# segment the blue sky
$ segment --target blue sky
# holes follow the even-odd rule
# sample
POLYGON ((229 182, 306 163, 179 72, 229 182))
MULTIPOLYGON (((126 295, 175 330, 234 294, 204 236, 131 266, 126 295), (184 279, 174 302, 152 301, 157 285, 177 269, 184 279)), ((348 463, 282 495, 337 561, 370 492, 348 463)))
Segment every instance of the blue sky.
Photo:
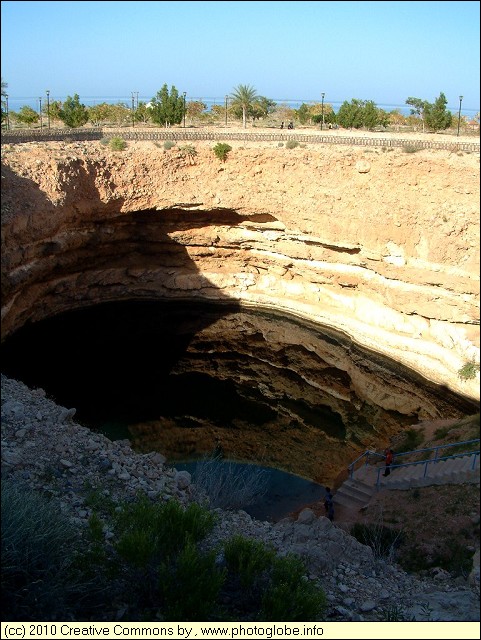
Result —
POLYGON ((36 1, 1 1, 1 77, 7 83, 11 109, 17 108, 11 99, 23 97, 43 97, 47 88, 54 100, 78 93, 84 103, 90 97, 129 97, 138 90, 140 99, 150 100, 165 83, 187 93, 188 98, 215 98, 230 94, 238 84, 252 85, 259 94, 277 100, 321 101, 321 92, 325 92, 325 101, 334 104, 355 98, 374 101, 377 105, 404 105, 408 97, 416 97, 433 102, 443 91, 451 110, 458 111, 459 95, 463 95, 463 110, 480 111, 480 3, 476 1, 395 1, 349 2, 332 0, 328 2, 224 1, 136 1, 36 1))

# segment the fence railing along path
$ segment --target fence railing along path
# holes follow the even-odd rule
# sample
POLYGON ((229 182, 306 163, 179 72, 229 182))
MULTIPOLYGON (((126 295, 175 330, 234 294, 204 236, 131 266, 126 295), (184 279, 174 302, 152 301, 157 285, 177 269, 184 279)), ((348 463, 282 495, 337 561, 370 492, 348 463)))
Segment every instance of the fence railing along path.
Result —
POLYGON ((383 455, 372 451, 366 451, 348 467, 349 477, 334 494, 334 502, 345 507, 365 506, 379 489, 406 489, 413 487, 458 483, 480 483, 480 458, 479 439, 447 444, 395 454, 388 477, 384 477, 385 465, 383 455), (416 457, 420 459, 403 462, 403 460, 416 457), (460 449, 473 449, 460 452, 460 449))
POLYGON ((224 142, 233 141, 258 142, 286 142, 290 140, 302 143, 392 148, 397 147, 403 147, 413 149, 425 149, 472 152, 480 152, 480 142, 427 140, 387 137, 380 137, 297 132, 284 133, 277 130, 270 132, 244 132, 216 129, 198 130, 174 129, 108 128, 96 127, 91 129, 63 129, 21 130, 2 132, 1 139, 2 144, 11 144, 27 142, 54 141, 77 141, 98 140, 118 135, 127 141, 143 140, 202 141, 224 142))

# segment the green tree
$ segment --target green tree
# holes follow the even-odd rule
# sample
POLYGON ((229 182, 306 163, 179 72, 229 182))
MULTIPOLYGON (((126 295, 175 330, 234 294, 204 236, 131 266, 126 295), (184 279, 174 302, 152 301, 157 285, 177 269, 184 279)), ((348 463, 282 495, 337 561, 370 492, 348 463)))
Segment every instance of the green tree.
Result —
POLYGON ((257 98, 257 92, 252 86, 239 84, 234 90, 231 96, 231 106, 235 114, 237 108, 242 110, 243 128, 246 128, 247 124, 247 116, 257 98))
POLYGON ((135 121, 140 122, 145 124, 151 120, 151 113, 150 109, 145 102, 139 102, 135 111, 135 116, 134 114, 135 121))
POLYGON ((276 108, 276 103, 270 99, 263 96, 259 96, 253 103, 249 111, 249 115, 251 115, 254 120, 264 119, 270 114, 274 112, 276 108))
POLYGON ((200 116, 205 110, 207 106, 204 102, 200 101, 189 101, 186 105, 186 112, 191 122, 199 118, 200 116))
MULTIPOLYGON (((373 101, 365 101, 363 108, 363 126, 369 130, 372 130, 383 123, 382 115, 384 112, 377 107, 373 101)), ((386 118, 383 120, 386 121, 386 118)))
POLYGON ((173 86, 171 87, 170 94, 166 83, 151 100, 151 115, 152 121, 160 126, 168 127, 174 124, 181 124, 184 112, 184 103, 183 96, 179 96, 178 90, 173 86))
POLYGON ((333 108, 331 104, 325 102, 322 107, 322 103, 316 103, 310 107, 310 113, 311 121, 316 124, 321 123, 324 119, 324 124, 336 124, 336 115, 333 108))
MULTIPOLYGON (((61 110, 63 105, 61 101, 52 101, 48 106, 48 112, 52 121, 57 120, 61 120, 60 115, 61 110)), ((47 104, 44 104, 42 107, 43 112, 47 115, 47 104)))
POLYGON ((355 128, 357 129, 363 127, 363 109, 364 105, 363 101, 356 99, 352 99, 350 103, 346 101, 343 102, 336 116, 337 123, 344 128, 348 128, 350 129, 355 128))
POLYGON ((89 115, 86 106, 80 103, 78 94, 74 94, 73 98, 68 95, 59 112, 59 118, 63 121, 66 126, 73 128, 81 127, 87 123, 89 119, 89 115))
POLYGON ((104 102, 99 104, 92 106, 88 108, 88 113, 89 121, 95 126, 99 126, 105 123, 110 122, 111 108, 112 105, 104 102))
POLYGON ((39 120, 39 114, 32 108, 24 104, 16 115, 16 120, 20 123, 29 126, 38 122, 39 120))
POLYGON ((435 101, 434 104, 426 103, 425 110, 425 121, 427 126, 430 130, 435 132, 449 128, 452 123, 452 113, 446 109, 447 101, 445 94, 441 92, 439 96, 435 101))
POLYGON ((422 130, 424 134, 425 128, 425 113, 426 107, 430 104, 425 101, 418 98, 413 97, 409 97, 405 102, 412 107, 411 111, 411 115, 413 115, 421 119, 422 123, 422 130))
POLYGON ((310 121, 311 117, 310 110, 309 106, 307 104, 303 103, 296 111, 297 118, 302 125, 303 125, 310 121))
POLYGON ((388 124, 394 127, 398 130, 401 126, 406 125, 407 118, 401 113, 399 109, 394 109, 387 114, 388 118, 388 124))

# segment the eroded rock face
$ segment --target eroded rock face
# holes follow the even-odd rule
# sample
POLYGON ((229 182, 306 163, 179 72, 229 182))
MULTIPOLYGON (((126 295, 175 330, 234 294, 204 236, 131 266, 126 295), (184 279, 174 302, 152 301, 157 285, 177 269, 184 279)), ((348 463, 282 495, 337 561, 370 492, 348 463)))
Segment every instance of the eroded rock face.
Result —
MULTIPOLYGON (((479 157, 431 150, 406 155, 401 149, 370 149, 315 146, 292 150, 236 144, 225 163, 217 161, 209 143, 198 143, 195 166, 173 149, 167 152, 151 143, 131 143, 124 153, 113 153, 96 143, 19 144, 2 153, 2 338, 7 337, 26 323, 100 302, 126 300, 195 300, 238 304, 241 309, 277 312, 275 324, 239 317, 237 325, 225 318, 204 328, 190 343, 194 353, 200 343, 212 345, 218 379, 234 375, 216 355, 221 349, 220 335, 228 336, 231 351, 252 351, 240 376, 251 376, 260 395, 303 397, 308 408, 318 403, 340 418, 346 432, 335 436, 328 455, 342 442, 364 449, 374 436, 386 436, 402 422, 464 412, 468 403, 479 400, 479 380, 462 381, 456 372, 469 359, 479 359, 479 157), (344 335, 344 346, 318 355, 319 347, 308 330, 300 340, 278 317, 282 313, 344 335), (397 385, 394 363, 413 372, 397 385), (445 402, 436 386, 446 387, 445 402), (259 338, 258 345, 248 342, 253 335, 259 338), (281 376, 273 382, 273 367, 281 376), (422 379, 435 385, 423 388, 422 379), (368 173, 358 169, 369 164, 368 173), (288 379, 293 368, 295 381, 288 379)), ((179 369, 203 367, 189 357, 179 369)), ((301 420, 298 437, 304 437, 308 430, 301 420)))

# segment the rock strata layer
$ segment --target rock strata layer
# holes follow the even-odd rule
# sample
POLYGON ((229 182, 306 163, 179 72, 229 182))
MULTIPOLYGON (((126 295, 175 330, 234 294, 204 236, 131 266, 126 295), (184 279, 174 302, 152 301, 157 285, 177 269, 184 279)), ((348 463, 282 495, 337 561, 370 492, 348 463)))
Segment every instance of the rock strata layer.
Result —
MULTIPOLYGON (((197 143, 194 163, 177 147, 167 151, 151 142, 130 143, 126 152, 113 152, 98 143, 51 143, 4 146, 2 157, 2 339, 11 335, 22 326, 67 311, 112 301, 205 301, 238 305, 239 309, 271 311, 345 335, 343 346, 320 349, 312 336, 296 342, 283 321, 271 325, 221 320, 192 341, 188 362, 178 362, 177 374, 199 366, 192 354, 212 352, 220 380, 234 373, 217 354, 228 348, 241 352, 241 334, 250 367, 257 369, 256 385, 265 398, 285 395, 289 401, 305 398, 307 410, 316 404, 339 417, 345 427, 358 426, 356 433, 336 434, 329 451, 343 439, 351 448, 332 464, 339 469, 373 441, 385 439, 408 420, 460 416, 479 401, 479 378, 462 381, 457 372, 468 361, 479 362, 479 155, 425 150, 408 154, 402 150, 319 146, 290 149, 235 142, 226 162, 217 160, 209 143, 197 143), (396 368, 384 366, 388 360, 414 373, 409 385, 397 376, 396 368), (273 368, 283 375, 283 390, 271 381, 273 368), (424 392, 424 384, 438 386, 438 392, 424 392)), ((235 371, 240 380, 246 371, 235 371)))

